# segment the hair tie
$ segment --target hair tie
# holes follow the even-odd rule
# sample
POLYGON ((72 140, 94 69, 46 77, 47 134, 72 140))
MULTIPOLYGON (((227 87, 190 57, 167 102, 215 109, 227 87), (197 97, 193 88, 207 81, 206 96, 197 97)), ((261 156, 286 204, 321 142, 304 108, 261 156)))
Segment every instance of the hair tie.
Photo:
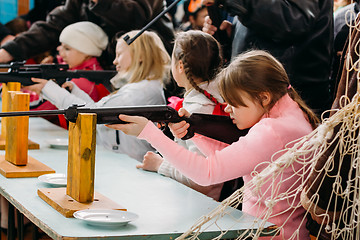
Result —
POLYGON ((288 90, 291 89, 291 88, 292 87, 290 83, 287 88, 288 90))

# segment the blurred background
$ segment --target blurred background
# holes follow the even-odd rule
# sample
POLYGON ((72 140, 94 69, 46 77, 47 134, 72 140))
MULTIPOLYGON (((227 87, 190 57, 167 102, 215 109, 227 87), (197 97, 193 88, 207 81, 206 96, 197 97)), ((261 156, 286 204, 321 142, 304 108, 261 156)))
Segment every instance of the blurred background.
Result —
POLYGON ((0 22, 4 24, 12 20, 18 16, 26 14, 30 11, 29 10, 33 9, 35 4, 35 0, 1 0, 0 3, 0 22))

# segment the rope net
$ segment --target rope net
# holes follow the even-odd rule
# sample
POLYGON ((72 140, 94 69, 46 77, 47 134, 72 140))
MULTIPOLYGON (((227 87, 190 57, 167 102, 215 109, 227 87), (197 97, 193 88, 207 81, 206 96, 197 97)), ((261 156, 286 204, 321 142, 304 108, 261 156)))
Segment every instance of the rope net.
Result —
MULTIPOLYGON (((360 19, 354 20, 356 15, 352 12, 347 12, 353 15, 346 22, 349 28, 349 35, 341 59, 339 79, 336 99, 330 112, 330 117, 322 119, 322 123, 310 134, 288 144, 285 149, 273 155, 271 161, 258 165, 252 173, 252 179, 226 199, 216 208, 207 215, 199 219, 188 231, 181 235, 178 239, 199 239, 204 227, 215 223, 226 214, 230 214, 229 209, 237 208, 243 202, 243 211, 252 211, 257 218, 248 229, 238 235, 237 239, 244 239, 249 237, 255 239, 259 238, 264 230, 267 222, 271 222, 279 216, 286 214, 286 220, 266 232, 274 235, 268 239, 279 239, 279 234, 284 233, 284 227, 292 223, 294 219, 298 219, 297 224, 291 233, 287 230, 284 239, 301 239, 300 234, 310 216, 318 226, 319 231, 315 237, 329 239, 360 239, 360 139, 359 135, 360 117, 360 96, 358 87, 360 62, 359 58, 360 54, 360 19), (249 207, 244 204, 257 196, 257 201, 249 207), (276 205, 281 202, 283 206, 287 206, 279 210, 276 205), (304 212, 305 208, 305 214, 298 215, 298 211, 304 212)), ((221 234, 213 239, 221 239, 228 230, 221 228, 221 234)), ((233 221, 241 221, 242 216, 233 221)))

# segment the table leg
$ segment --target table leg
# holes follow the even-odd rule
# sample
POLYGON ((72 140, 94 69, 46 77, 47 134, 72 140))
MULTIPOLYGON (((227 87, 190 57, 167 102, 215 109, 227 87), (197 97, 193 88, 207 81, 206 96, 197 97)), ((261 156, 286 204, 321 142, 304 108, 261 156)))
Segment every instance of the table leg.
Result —
POLYGON ((18 240, 23 240, 24 238, 24 216, 20 211, 16 210, 17 214, 17 232, 18 240))
POLYGON ((15 240, 15 220, 14 207, 10 202, 8 205, 8 221, 7 238, 9 240, 15 240))
POLYGON ((34 240, 38 240, 39 238, 38 227, 34 224, 32 224, 33 230, 32 239, 34 240))

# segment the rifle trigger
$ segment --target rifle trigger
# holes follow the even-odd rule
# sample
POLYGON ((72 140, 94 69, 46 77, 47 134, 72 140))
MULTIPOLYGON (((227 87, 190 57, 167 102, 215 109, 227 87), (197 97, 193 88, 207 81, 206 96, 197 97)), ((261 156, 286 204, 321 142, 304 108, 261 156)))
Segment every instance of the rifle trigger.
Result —
POLYGON ((168 127, 168 123, 160 122, 158 122, 157 125, 158 128, 163 131, 168 127))

